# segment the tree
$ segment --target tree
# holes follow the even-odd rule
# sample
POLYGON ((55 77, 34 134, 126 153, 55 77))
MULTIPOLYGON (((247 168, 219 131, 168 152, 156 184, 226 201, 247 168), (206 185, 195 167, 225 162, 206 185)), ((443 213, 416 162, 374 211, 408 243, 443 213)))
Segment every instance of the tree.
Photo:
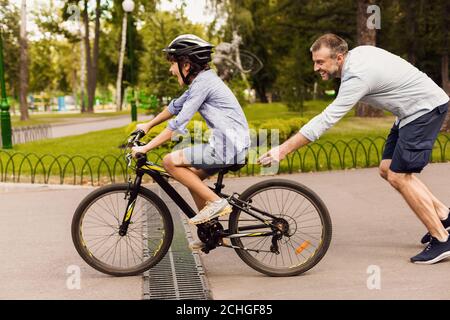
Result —
POLYGON ((97 81, 98 65, 99 48, 100 28, 100 18, 102 10, 100 0, 96 0, 95 15, 94 41, 92 51, 91 53, 90 32, 90 23, 88 9, 88 0, 84 0, 83 18, 85 29, 84 39, 86 55, 87 77, 87 83, 88 103, 86 112, 92 113, 94 110, 93 108, 95 100, 95 93, 97 81))
POLYGON ((31 59, 30 68, 30 79, 29 88, 31 92, 39 93, 42 92, 50 92, 55 89, 56 85, 57 72, 55 68, 54 55, 55 51, 53 47, 53 40, 50 38, 43 38, 39 40, 32 42, 30 46, 30 55, 31 59))
POLYGON ((39 9, 32 13, 34 17, 34 21, 40 32, 40 37, 36 40, 30 41, 30 91, 39 93, 44 91, 47 96, 64 95, 72 94, 76 102, 77 92, 79 88, 83 89, 78 79, 83 76, 83 65, 79 59, 80 54, 84 51, 79 49, 81 42, 79 12, 75 4, 70 4, 70 7, 59 5, 51 2, 46 5, 42 4, 39 9))
MULTIPOLYGON (((443 10, 441 11, 442 27, 442 33, 443 37, 442 46, 441 71, 442 83, 442 87, 449 96, 450 94, 450 90, 449 67, 449 40, 450 34, 449 30, 450 20, 450 3, 445 0, 443 10)), ((450 112, 448 112, 445 120, 442 127, 442 131, 450 131, 450 112)))
POLYGON ((29 63, 28 58, 28 50, 27 29, 26 25, 27 17, 27 11, 26 0, 22 0, 21 13, 20 38, 20 119, 23 121, 29 119, 28 110, 27 97, 28 91, 28 87, 29 73, 28 67, 29 63))
POLYGON ((237 29, 243 37, 244 48, 257 56, 263 62, 264 68, 250 78, 260 101, 267 102, 267 93, 273 93, 274 96, 286 101, 295 109, 301 106, 301 101, 309 96, 309 92, 314 92, 314 83, 319 82, 321 89, 334 84, 330 82, 324 82, 314 75, 309 48, 313 41, 319 36, 328 32, 333 32, 349 40, 351 45, 356 32, 356 26, 350 22, 356 10, 353 0, 331 1, 291 0, 210 0, 218 15, 226 15, 228 24, 222 30, 225 40, 230 40, 232 31, 237 29), (340 30, 335 30, 338 25, 340 30))
POLYGON ((121 44, 121 46, 119 56, 119 62, 117 78, 116 89, 116 104, 117 110, 121 110, 122 108, 122 82, 123 66, 123 62, 125 54, 126 37, 127 27, 127 14, 124 14, 123 17, 121 44))
POLYGON ((140 64, 140 57, 144 49, 142 37, 136 27, 136 21, 145 21, 144 15, 149 17, 154 13, 156 6, 155 1, 149 1, 135 0, 135 9, 127 16, 122 7, 122 0, 115 0, 111 9, 111 18, 109 22, 111 26, 111 33, 117 35, 114 37, 115 43, 115 47, 119 49, 114 52, 115 66, 113 70, 117 70, 115 75, 116 79, 116 104, 121 111, 124 95, 124 90, 127 85, 136 85, 138 77, 136 76, 139 72, 140 64))
POLYGON ((180 88, 176 79, 169 74, 169 64, 166 59, 165 55, 162 51, 175 37, 183 33, 192 33, 209 40, 204 33, 203 27, 192 23, 184 17, 184 11, 180 10, 174 14, 165 12, 145 13, 142 19, 146 22, 140 31, 145 48, 141 55, 144 62, 142 65, 137 79, 140 86, 147 95, 154 95, 158 97, 160 105, 164 104, 163 97, 177 97, 181 92, 182 88, 180 88))
MULTIPOLYGON (((372 5, 376 2, 373 0, 358 0, 357 25, 357 35, 358 45, 369 45, 376 46, 376 28, 369 29, 367 25, 367 10, 368 6, 372 5)), ((356 117, 382 117, 384 114, 383 110, 373 108, 367 103, 360 102, 356 105, 355 112, 356 117)))
MULTIPOLYGON (((5 69, 5 74, 6 88, 9 93, 9 95, 17 99, 20 91, 19 78, 19 67, 20 63, 17 57, 20 48, 19 44, 20 30, 20 13, 19 9, 15 4, 11 3, 7 0, 0 0, 0 26, 3 30, 4 65, 5 69)), ((11 106, 14 113, 15 111, 15 105, 14 102, 11 106)))

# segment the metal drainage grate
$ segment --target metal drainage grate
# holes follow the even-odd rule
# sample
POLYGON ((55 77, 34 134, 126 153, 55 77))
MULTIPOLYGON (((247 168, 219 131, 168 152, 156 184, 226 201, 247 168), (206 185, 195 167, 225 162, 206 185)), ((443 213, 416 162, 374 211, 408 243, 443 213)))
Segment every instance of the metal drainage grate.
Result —
POLYGON ((190 252, 188 240, 192 242, 192 235, 188 226, 186 217, 180 211, 178 207, 158 186, 151 189, 160 196, 161 196, 171 212, 174 223, 174 235, 171 247, 165 257, 154 267, 144 273, 144 290, 143 299, 184 300, 184 299, 207 300, 212 299, 203 267, 198 253, 190 252))

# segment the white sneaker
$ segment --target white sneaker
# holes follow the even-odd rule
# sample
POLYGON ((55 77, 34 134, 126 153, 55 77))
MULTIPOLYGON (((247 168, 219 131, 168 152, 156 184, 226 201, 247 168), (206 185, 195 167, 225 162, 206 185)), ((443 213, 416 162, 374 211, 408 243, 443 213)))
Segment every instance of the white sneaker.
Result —
POLYGON ((208 221, 215 218, 226 215, 232 212, 232 208, 229 204, 227 200, 222 198, 221 200, 211 202, 207 202, 206 206, 194 217, 189 220, 189 223, 194 224, 200 224, 208 221))

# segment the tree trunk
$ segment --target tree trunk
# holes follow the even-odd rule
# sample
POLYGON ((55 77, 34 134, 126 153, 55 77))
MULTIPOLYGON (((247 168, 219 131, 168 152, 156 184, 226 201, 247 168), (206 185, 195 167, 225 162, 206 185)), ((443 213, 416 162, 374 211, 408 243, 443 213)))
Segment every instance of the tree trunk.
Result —
POLYGON ((94 112, 94 108, 96 85, 97 80, 98 64, 99 48, 100 26, 100 17, 101 13, 100 0, 96 1, 95 27, 94 32, 94 37, 93 56, 91 56, 90 36, 89 31, 89 20, 87 6, 88 8, 88 0, 85 0, 84 5, 84 10, 83 15, 85 27, 85 44, 87 75, 87 85, 88 103, 86 111, 91 113, 94 112))
POLYGON ((95 94, 97 81, 98 67, 99 48, 100 28, 101 5, 100 0, 97 0, 96 3, 95 27, 95 32, 93 52, 92 71, 92 80, 90 89, 89 96, 88 112, 94 112, 95 94))
POLYGON ((88 10, 88 0, 85 0, 84 5, 84 10, 83 14, 85 30, 84 40, 85 46, 85 53, 87 77, 87 84, 88 102, 88 106, 87 110, 84 108, 82 108, 82 112, 89 112, 89 106, 91 99, 90 95, 92 84, 92 60, 91 56, 90 37, 89 23, 88 10))
MULTIPOLYGON (((367 10, 368 6, 373 4, 376 2, 373 0, 358 0, 357 19, 357 31, 358 45, 376 45, 376 29, 369 29, 367 26, 367 21, 368 17, 367 10)), ((376 109, 365 103, 360 102, 356 105, 355 112, 356 117, 381 117, 385 114, 382 110, 376 109)))
POLYGON ((255 82, 255 88, 257 95, 258 96, 261 103, 268 103, 268 101, 266 93, 266 89, 263 83, 255 82))
MULTIPOLYGON (((81 113, 87 112, 86 111, 85 99, 86 77, 86 55, 85 46, 83 42, 84 41, 80 41, 80 67, 81 65, 80 72, 80 103, 81 113)), ((80 26, 80 31, 81 39, 83 39, 81 27, 80 26)))
POLYGON ((125 53, 126 43, 127 21, 127 15, 125 12, 123 19, 122 33, 121 44, 121 48, 119 58, 118 72, 116 86, 116 105, 117 111, 121 111, 122 109, 122 84, 123 68, 123 64, 125 53))
POLYGON ((20 117, 21 121, 27 120, 29 119, 27 99, 28 89, 29 70, 28 69, 28 57, 26 21, 27 15, 26 0, 22 0, 21 13, 20 38, 20 70, 19 74, 20 80, 20 91, 19 95, 20 105, 20 117))
MULTIPOLYGON (((447 0, 445 5, 445 9, 443 11, 443 28, 442 30, 444 38, 442 59, 441 60, 441 67, 442 87, 448 95, 450 95, 450 91, 449 66, 449 27, 450 5, 447 0)), ((450 112, 448 112, 443 124, 441 131, 445 131, 450 132, 450 112)))
POLYGON ((408 33, 407 41, 408 45, 408 60, 411 64, 415 65, 417 60, 416 55, 417 42, 416 35, 416 25, 417 27, 416 18, 417 5, 416 1, 408 1, 406 5, 407 9, 406 18, 407 19, 408 33))

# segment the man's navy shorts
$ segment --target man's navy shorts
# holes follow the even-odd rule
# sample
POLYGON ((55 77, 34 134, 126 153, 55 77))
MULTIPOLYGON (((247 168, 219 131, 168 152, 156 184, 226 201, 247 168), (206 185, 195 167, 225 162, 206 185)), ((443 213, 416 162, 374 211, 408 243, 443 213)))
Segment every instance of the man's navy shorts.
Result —
POLYGON ((428 164, 434 144, 447 113, 448 109, 448 103, 447 103, 436 108, 399 129, 398 125, 394 124, 387 138, 383 154, 382 159, 392 159, 390 170, 397 173, 420 173, 424 167, 428 164))

